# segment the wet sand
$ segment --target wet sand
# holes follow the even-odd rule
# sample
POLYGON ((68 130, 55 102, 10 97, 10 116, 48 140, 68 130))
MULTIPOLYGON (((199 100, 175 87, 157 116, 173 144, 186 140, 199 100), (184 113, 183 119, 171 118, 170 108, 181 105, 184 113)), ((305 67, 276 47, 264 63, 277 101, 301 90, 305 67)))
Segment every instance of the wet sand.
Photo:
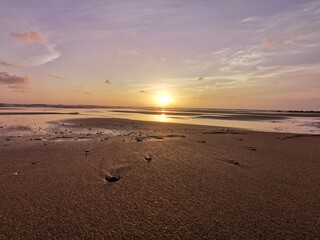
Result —
POLYGON ((320 227, 320 135, 308 135, 253 132, 236 129, 167 123, 157 123, 117 119, 95 119, 66 120, 45 131, 16 128, 22 134, 13 134, 11 129, 0 129, 0 239, 320 239, 320 227))
POLYGON ((62 113, 60 112, 46 112, 42 111, 36 112, 22 112, 17 111, 13 112, 0 112, 0 115, 76 115, 80 113, 77 112, 62 113))

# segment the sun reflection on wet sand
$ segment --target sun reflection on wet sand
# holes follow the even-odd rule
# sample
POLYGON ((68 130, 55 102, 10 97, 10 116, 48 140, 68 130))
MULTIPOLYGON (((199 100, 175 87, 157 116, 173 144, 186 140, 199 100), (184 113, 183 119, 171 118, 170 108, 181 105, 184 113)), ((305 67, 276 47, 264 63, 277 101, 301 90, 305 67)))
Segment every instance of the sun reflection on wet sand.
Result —
POLYGON ((156 121, 161 122, 168 122, 168 116, 167 118, 166 114, 162 113, 161 115, 156 115, 155 118, 156 116, 156 121))

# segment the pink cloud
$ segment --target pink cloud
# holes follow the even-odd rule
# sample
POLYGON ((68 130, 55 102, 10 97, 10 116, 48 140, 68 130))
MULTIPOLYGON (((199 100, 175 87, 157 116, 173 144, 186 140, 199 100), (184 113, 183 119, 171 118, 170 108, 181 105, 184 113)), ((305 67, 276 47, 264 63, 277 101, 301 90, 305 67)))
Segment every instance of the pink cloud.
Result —
POLYGON ((24 86, 28 84, 31 80, 32 79, 28 76, 27 75, 23 76, 10 75, 9 73, 5 72, 0 72, 0 84, 3 84, 11 86, 16 86, 14 87, 20 86, 24 86))
POLYGON ((275 50, 278 48, 278 42, 274 40, 264 39, 266 40, 262 40, 260 43, 260 46, 262 49, 270 51, 275 50))
POLYGON ((16 51, 15 55, 20 56, 20 55, 23 57, 16 58, 20 61, 25 61, 25 63, 23 62, 23 66, 36 66, 44 64, 55 60, 61 56, 60 52, 56 50, 56 44, 49 42, 48 38, 42 32, 36 31, 27 31, 23 32, 12 32, 11 37, 15 40, 19 42, 26 43, 18 47, 20 51, 16 51), (29 57, 30 58, 25 58, 26 53, 29 57), (32 46, 30 47, 30 43, 32 46))
POLYGON ((12 62, 0 61, 0 66, 11 67, 24 67, 22 65, 18 64, 12 62))
POLYGON ((37 31, 25 31, 27 32, 15 33, 16 32, 11 33, 11 36, 15 39, 22 42, 37 43, 46 44, 48 41, 47 37, 42 33, 37 31))

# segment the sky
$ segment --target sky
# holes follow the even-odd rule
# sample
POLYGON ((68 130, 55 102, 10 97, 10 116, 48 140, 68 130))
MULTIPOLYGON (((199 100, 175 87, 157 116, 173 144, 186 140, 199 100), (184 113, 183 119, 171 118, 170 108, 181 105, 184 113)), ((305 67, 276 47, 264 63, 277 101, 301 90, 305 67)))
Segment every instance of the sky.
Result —
POLYGON ((156 98, 166 96, 170 99, 168 107, 267 109, 320 110, 320 0, 270 0, 266 1, 246 0, 158 0, 53 0, 49 1, 37 0, 0 0, 0 102, 11 103, 88 104, 114 106, 156 106, 160 104, 156 98))

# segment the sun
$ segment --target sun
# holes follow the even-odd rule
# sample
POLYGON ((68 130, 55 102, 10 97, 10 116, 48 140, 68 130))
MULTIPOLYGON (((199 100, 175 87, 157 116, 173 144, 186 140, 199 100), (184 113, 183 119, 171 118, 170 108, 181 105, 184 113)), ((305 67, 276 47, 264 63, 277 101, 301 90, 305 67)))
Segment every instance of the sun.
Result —
POLYGON ((168 95, 158 95, 156 100, 157 102, 160 106, 164 106, 168 105, 171 101, 171 97, 168 95))

